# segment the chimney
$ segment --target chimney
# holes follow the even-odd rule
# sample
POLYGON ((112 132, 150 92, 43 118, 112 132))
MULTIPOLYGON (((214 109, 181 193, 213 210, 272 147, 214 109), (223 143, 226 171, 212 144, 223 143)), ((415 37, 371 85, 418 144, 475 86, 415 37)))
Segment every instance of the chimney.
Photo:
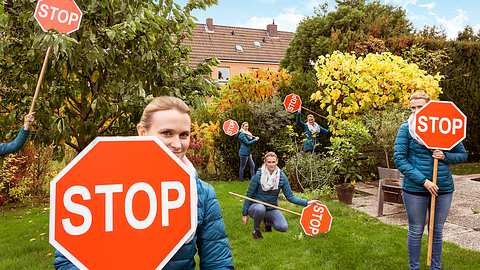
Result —
POLYGON ((267 27, 267 35, 270 37, 277 37, 277 26, 274 22, 274 19, 272 24, 268 24, 267 27))
POLYGON ((207 18, 206 21, 206 31, 209 32, 214 32, 213 18, 207 18))

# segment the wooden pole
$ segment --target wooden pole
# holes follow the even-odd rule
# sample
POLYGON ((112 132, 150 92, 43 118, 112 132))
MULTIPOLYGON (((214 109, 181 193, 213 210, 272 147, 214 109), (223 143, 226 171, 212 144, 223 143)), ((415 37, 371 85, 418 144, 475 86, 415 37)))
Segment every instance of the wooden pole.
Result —
POLYGON ((302 107, 302 109, 304 109, 310 112, 311 113, 312 113, 325 119, 326 119, 328 118, 315 112, 305 107, 302 107))
POLYGON ((35 92, 30 108, 29 113, 31 113, 33 112, 35 103, 37 98, 44 78, 48 63, 48 59, 51 52, 51 46, 49 46, 46 53, 42 67, 37 83, 35 92))
MULTIPOLYGON (((431 266, 432 246, 433 241, 434 225, 435 212, 436 196, 431 195, 431 204, 430 211, 429 224, 428 243, 427 262, 427 266, 431 266)), ((438 159, 434 158, 434 164, 432 181, 435 185, 437 181, 438 162, 438 159)))
POLYGON ((233 192, 229 192, 230 195, 236 196, 247 200, 265 205, 276 209, 291 213, 296 215, 301 216, 301 214, 297 212, 296 212, 277 206, 261 201, 238 194, 233 192))

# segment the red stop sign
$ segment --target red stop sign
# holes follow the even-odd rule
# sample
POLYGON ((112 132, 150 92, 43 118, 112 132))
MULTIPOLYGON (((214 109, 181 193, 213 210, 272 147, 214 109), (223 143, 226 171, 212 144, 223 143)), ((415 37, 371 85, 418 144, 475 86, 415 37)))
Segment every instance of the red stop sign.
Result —
POLYGON ((90 144, 51 181, 50 214, 50 243, 80 269, 161 269, 177 251, 195 232, 197 220, 197 196, 194 172, 190 172, 186 166, 155 137, 99 137, 90 144))
POLYGON ((239 130, 239 126, 237 122, 235 120, 229 119, 223 123, 223 130, 226 135, 233 136, 237 134, 239 130))
POLYGON ((466 136, 467 117, 463 113, 453 102, 443 101, 430 101, 415 114, 415 135, 424 143, 427 148, 434 149, 449 150, 463 140, 466 136))
POLYGON ((332 217, 328 209, 325 205, 318 203, 313 203, 303 208, 300 222, 305 234, 311 236, 315 236, 321 233, 325 233, 330 230, 332 221, 332 217))
POLYGON ((55 29, 59 32, 68 34, 73 32, 79 29, 80 23, 82 17, 82 13, 75 1, 71 0, 38 0, 34 15, 42 30, 46 32, 51 29, 55 29))
POLYGON ((301 108, 302 104, 300 96, 292 93, 288 95, 287 95, 284 100, 284 106, 287 112, 291 112, 291 113, 299 111, 301 108))

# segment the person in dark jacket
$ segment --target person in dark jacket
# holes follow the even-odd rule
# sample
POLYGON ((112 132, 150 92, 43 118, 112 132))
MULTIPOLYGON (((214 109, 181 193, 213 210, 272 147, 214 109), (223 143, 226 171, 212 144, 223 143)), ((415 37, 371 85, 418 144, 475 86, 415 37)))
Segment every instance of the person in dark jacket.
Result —
POLYGON ((296 114, 296 124, 303 128, 306 138, 303 145, 303 151, 313 153, 319 153, 320 149, 317 147, 319 134, 328 134, 329 130, 321 126, 315 122, 315 117, 311 114, 307 114, 307 122, 301 122, 301 109, 296 114))
POLYGON ((255 174, 255 164, 252 157, 251 150, 252 145, 256 143, 259 139, 259 137, 253 136, 249 130, 249 126, 248 122, 243 122, 240 130, 238 134, 238 139, 240 143, 239 154, 240 162, 239 173, 239 177, 242 182, 244 178, 244 171, 247 164, 248 164, 250 171, 250 178, 255 174))
MULTIPOLYGON (((278 162, 277 155, 273 152, 268 152, 264 157, 264 163, 254 176, 250 181, 247 193, 248 197, 274 205, 278 205, 278 197, 281 190, 289 202, 302 206, 313 203, 318 201, 314 200, 309 201, 296 197, 291 190, 288 179, 284 172, 277 166, 278 162)), ((280 232, 286 232, 288 228, 288 223, 281 211, 258 203, 253 203, 246 199, 243 203, 242 218, 243 223, 247 225, 249 216, 253 218, 254 228, 252 235, 254 239, 263 239, 260 229, 260 225, 263 220, 265 223, 265 231, 271 231, 271 227, 280 232)))
MULTIPOLYGON (((176 270, 195 269, 195 255, 198 251, 200 270, 221 270, 234 269, 232 256, 227 237, 219 204, 212 186, 199 179, 197 174, 196 178, 198 203, 196 232, 192 239, 180 248, 163 269, 168 270, 176 270)), ((142 136, 149 135, 158 137, 189 169, 196 174, 196 170, 185 155, 190 145, 190 132, 191 126, 190 109, 181 99, 164 96, 155 98, 145 108, 139 124, 137 126, 138 134, 142 136)), ((57 250, 54 263, 56 270, 71 270, 78 269, 57 250)))
POLYGON ((29 134, 30 125, 34 122, 34 116, 35 112, 28 114, 24 117, 24 124, 22 128, 20 128, 19 132, 14 140, 8 143, 0 143, 0 156, 6 155, 17 151, 23 146, 27 139, 29 134))
POLYGON ((432 251, 431 269, 441 269, 442 235, 443 229, 451 204, 454 184, 449 165, 465 161, 468 157, 462 142, 449 151, 433 150, 426 148, 413 132, 415 128, 414 114, 430 100, 427 94, 423 92, 414 92, 410 98, 410 103, 412 114, 407 122, 403 123, 398 131, 394 147, 394 158, 396 166, 404 176, 403 184, 403 201, 408 215, 408 245, 409 267, 412 270, 420 269, 420 261, 421 241, 426 221, 426 214, 429 213, 431 196, 436 196, 433 240, 432 251), (432 183, 433 167, 434 159, 438 159, 438 169, 437 184, 432 183))

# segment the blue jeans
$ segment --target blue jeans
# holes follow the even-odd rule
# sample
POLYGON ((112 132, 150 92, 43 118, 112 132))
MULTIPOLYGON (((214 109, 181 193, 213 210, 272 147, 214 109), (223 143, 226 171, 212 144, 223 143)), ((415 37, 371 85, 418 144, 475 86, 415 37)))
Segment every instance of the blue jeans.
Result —
POLYGON ((247 156, 240 156, 240 162, 239 177, 242 182, 244 178, 244 170, 247 164, 248 163, 250 171, 250 177, 253 177, 255 173, 255 165, 251 155, 247 156))
MULTIPOLYGON (((407 212, 408 220, 408 246, 409 266, 410 270, 416 270, 420 269, 420 264, 421 242, 427 218, 427 213, 429 216, 430 208, 430 196, 423 196, 411 194, 403 192, 403 201, 407 212)), ((436 199, 433 237, 432 248, 431 269, 441 269, 442 236, 444 223, 445 223, 452 200, 453 193, 438 195, 436 199)))
POLYGON ((272 226, 276 230, 282 232, 286 232, 288 228, 288 223, 283 215, 280 210, 275 209, 271 210, 267 210, 263 204, 255 203, 249 206, 248 212, 249 216, 253 218, 254 222, 254 230, 260 230, 260 225, 262 221, 272 226))

